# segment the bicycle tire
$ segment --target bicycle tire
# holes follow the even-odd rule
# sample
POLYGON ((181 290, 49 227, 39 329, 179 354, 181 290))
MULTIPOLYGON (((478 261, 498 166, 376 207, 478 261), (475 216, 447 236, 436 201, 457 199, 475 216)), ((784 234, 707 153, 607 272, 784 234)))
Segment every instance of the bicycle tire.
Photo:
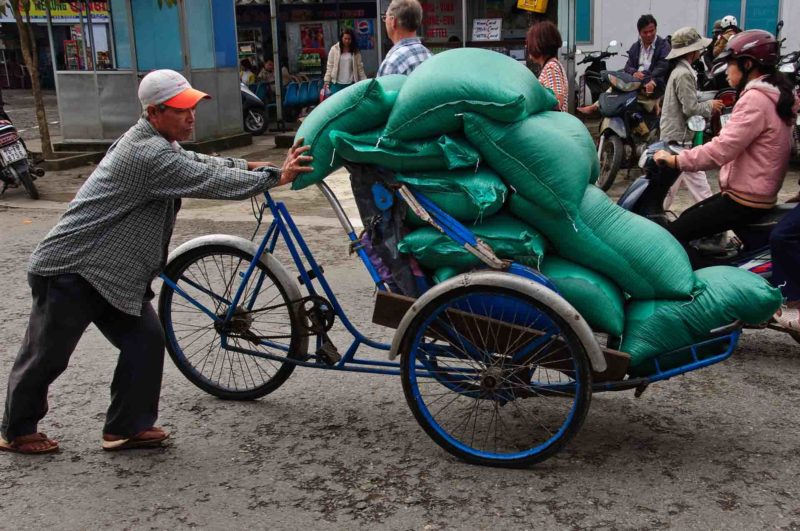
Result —
MULTIPOLYGON (((290 377, 296 365, 288 361, 277 361, 228 350, 216 344, 221 338, 210 317, 178 295, 165 283, 162 287, 159 300, 159 313, 165 333, 168 353, 182 374, 197 387, 219 398, 233 400, 250 400, 262 397, 276 390, 290 377), (193 359, 200 353, 188 350, 197 342, 210 351, 203 359, 201 368, 193 359), (215 348, 217 353, 208 372, 209 357, 215 348), (254 373, 267 378, 257 382, 254 373), (223 383, 223 375, 227 375, 227 381, 223 383), (179 314, 181 321, 175 321, 179 314)), ((288 360, 302 360, 306 353, 301 352, 301 304, 289 300, 287 288, 264 262, 260 261, 256 272, 251 276, 242 300, 252 296, 259 278, 263 281, 251 308, 274 307, 274 311, 246 314, 239 317, 243 335, 249 331, 264 332, 263 325, 273 330, 288 328, 284 345, 270 347, 237 337, 228 338, 238 347, 278 355, 288 360), (260 318, 267 315, 269 321, 260 318)), ((215 243, 198 247, 187 252, 171 262, 165 272, 166 276, 194 298, 214 301, 208 294, 198 290, 202 280, 215 286, 201 286, 216 294, 220 294, 219 285, 224 285, 221 298, 229 300, 239 285, 238 279, 252 260, 252 255, 233 246, 215 243)), ((227 312, 229 304, 218 302, 214 313, 221 316, 227 312)))
POLYGON ((564 318, 529 295, 507 287, 473 284, 454 288, 438 296, 421 308, 407 329, 400 346, 402 383, 407 402, 420 426, 439 446, 460 459, 473 464, 513 468, 527 467, 553 456, 577 433, 588 411, 591 399, 591 374, 586 349, 564 318), (546 341, 541 349, 536 351, 528 362, 517 365, 511 359, 533 342, 525 343, 525 337, 546 341), (552 342, 544 336, 534 336, 531 329, 538 324, 551 332, 552 342), (507 338, 505 353, 498 350, 505 336, 518 332, 524 340, 507 338), (479 420, 487 404, 490 416, 487 425, 479 420), (535 416, 541 424, 542 436, 538 437, 539 426, 528 421, 535 416), (556 412, 545 425, 546 407, 556 412), (487 301, 496 301, 501 311, 486 307, 487 301), (517 433, 500 434, 512 426, 517 433), (455 384, 457 376, 462 379, 459 390, 455 384), (447 370, 449 375, 441 377, 437 372, 447 370))

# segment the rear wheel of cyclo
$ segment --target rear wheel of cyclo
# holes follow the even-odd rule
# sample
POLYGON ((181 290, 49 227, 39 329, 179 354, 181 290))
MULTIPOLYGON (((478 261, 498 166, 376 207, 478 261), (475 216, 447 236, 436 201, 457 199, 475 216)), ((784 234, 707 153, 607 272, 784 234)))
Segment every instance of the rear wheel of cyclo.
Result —
POLYGON ((406 399, 418 422, 435 442, 453 455, 473 464, 507 467, 524 467, 544 460, 558 452, 578 431, 589 408, 591 395, 591 375, 585 347, 562 315, 529 294, 496 285, 478 285, 474 283, 447 291, 433 299, 421 309, 407 329, 400 348, 402 381, 406 399))
MULTIPOLYGON (((168 352, 178 368, 193 384, 211 394, 224 399, 246 400, 259 398, 275 390, 286 381, 295 368, 294 364, 229 350, 221 347, 221 337, 210 317, 164 283, 159 300, 159 313, 166 335, 168 352)), ((291 359, 302 359, 300 305, 290 302, 287 286, 261 261, 249 280, 233 320, 235 329, 227 339, 230 346, 291 359), (251 302, 253 310, 268 308, 261 312, 247 313, 247 304, 251 302), (268 345, 253 336, 271 336, 268 345)), ((252 255, 232 246, 214 244, 193 249, 174 260, 164 273, 186 293, 219 316, 225 315, 233 298, 252 259, 252 255)))

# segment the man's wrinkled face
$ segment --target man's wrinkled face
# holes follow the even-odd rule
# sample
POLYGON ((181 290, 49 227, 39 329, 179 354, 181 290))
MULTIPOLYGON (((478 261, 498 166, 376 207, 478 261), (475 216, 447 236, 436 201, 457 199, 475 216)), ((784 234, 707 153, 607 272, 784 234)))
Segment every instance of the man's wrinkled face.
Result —
POLYGON ((163 137, 169 141, 184 141, 191 138, 195 119, 195 107, 188 109, 178 109, 162 105, 160 106, 150 106, 148 109, 148 119, 153 126, 163 137))
POLYGON ((654 41, 656 37, 657 31, 657 26, 652 23, 642 29, 639 33, 641 39, 645 46, 650 46, 654 41))

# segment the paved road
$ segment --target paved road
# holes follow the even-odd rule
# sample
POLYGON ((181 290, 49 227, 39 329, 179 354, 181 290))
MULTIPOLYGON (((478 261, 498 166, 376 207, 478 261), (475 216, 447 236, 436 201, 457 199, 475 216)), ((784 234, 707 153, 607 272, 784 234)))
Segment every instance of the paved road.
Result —
MULTIPOLYGON (((558 457, 529 470, 515 471, 478 468, 457 461, 433 444, 415 422, 404 401, 399 379, 298 369, 282 388, 261 400, 246 403, 220 401, 194 387, 167 361, 163 388, 161 422, 175 434, 170 448, 123 454, 102 453, 98 442, 116 353, 93 327, 80 343, 67 373, 51 389, 51 412, 40 427, 63 443, 61 454, 38 458, 0 454, 0 528, 208 528, 343 529, 366 528, 407 529, 748 529, 800 527, 800 396, 796 383, 800 368, 800 346, 784 335, 766 331, 747 331, 735 356, 726 363, 651 387, 639 400, 631 392, 595 395, 588 419, 575 440, 558 457)), ((54 223, 81 177, 65 175, 43 178, 44 201, 35 204, 14 191, 0 205, 0 291, 3 295, 0 334, 0 396, 5 394, 6 377, 24 331, 30 303, 23 268, 33 247, 54 223)), ((280 194, 300 216, 302 229, 355 323, 369 323, 373 293, 358 263, 348 255, 346 239, 314 191, 280 194)), ((204 233, 251 234, 247 203, 189 202, 177 225, 173 245, 204 233)), ((389 331, 366 324, 365 333, 389 340, 389 331)), ((339 330, 332 337, 341 348, 346 342, 339 330)), ((332 184, 341 189, 344 181, 338 176, 332 184)))

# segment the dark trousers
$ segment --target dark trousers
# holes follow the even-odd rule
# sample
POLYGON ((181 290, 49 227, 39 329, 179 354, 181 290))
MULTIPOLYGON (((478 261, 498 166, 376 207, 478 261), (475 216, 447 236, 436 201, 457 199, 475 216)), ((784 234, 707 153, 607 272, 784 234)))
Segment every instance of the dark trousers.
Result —
POLYGON ((775 285, 780 286, 784 297, 790 301, 800 301, 800 206, 797 206, 783 218, 773 230, 770 237, 770 242, 773 264, 773 281, 775 285))
POLYGON ((127 314, 113 307, 81 276, 72 273, 48 277, 29 275, 28 280, 32 290, 33 303, 27 331, 9 377, 4 415, 0 431, 6 440, 37 432, 37 424, 48 411, 47 395, 49 386, 67 367, 71 355, 88 325, 92 322, 120 353, 111 386, 111 403, 107 412, 104 433, 130 437, 153 426, 157 418, 164 357, 164 333, 156 314, 149 302, 144 303, 141 317, 127 314))
POLYGON ((729 230, 735 231, 739 228, 754 222, 763 216, 768 210, 749 207, 736 202, 727 196, 718 193, 694 205, 682 213, 679 218, 667 226, 667 230, 679 241, 684 244, 694 269, 715 264, 698 254, 688 243, 699 238, 716 234, 729 230))

